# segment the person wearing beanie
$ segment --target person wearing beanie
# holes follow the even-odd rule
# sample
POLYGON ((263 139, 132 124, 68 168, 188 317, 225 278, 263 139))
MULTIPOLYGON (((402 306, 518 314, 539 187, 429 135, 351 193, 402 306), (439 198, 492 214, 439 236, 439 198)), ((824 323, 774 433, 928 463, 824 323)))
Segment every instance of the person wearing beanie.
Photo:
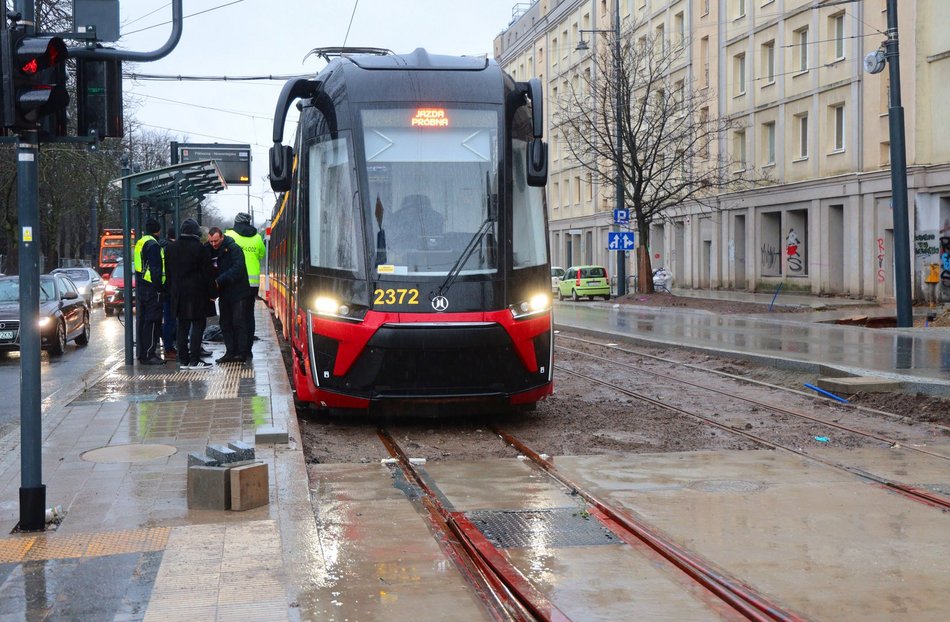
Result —
POLYGON ((246 321, 253 311, 252 292, 249 286, 246 265, 242 249, 232 237, 226 235, 217 228, 212 228, 209 232, 209 242, 213 262, 217 263, 214 283, 218 298, 220 327, 226 348, 225 355, 215 360, 217 363, 246 362, 250 349, 246 321))
POLYGON ((253 306, 259 294, 261 263, 266 254, 266 249, 262 238, 255 227, 251 225, 251 216, 243 211, 235 216, 233 228, 226 231, 225 235, 231 237, 242 249, 247 270, 248 281, 252 294, 247 315, 247 357, 252 358, 251 347, 255 338, 256 326, 253 306))
POLYGON ((165 289, 164 250, 155 237, 160 233, 160 224, 154 218, 148 218, 145 224, 145 235, 136 241, 133 257, 133 262, 136 280, 137 330, 136 341, 138 345, 138 361, 144 365, 161 365, 165 362, 158 353, 160 343, 163 311, 161 297, 165 289))
POLYGON ((200 227, 194 219, 188 218, 181 225, 180 239, 168 245, 166 252, 171 311, 177 319, 176 343, 180 369, 203 370, 213 367, 201 359, 201 343, 207 320, 209 304, 212 294, 213 271, 210 249, 202 244, 200 227))

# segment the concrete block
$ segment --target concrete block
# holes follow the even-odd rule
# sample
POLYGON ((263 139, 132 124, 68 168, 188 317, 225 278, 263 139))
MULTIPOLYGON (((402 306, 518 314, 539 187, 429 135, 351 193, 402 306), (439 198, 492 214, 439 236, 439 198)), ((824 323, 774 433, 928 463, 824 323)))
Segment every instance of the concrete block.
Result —
POLYGON ((817 379, 817 386, 832 393, 849 395, 860 392, 873 393, 896 392, 901 390, 901 382, 877 377, 860 376, 853 377, 821 378, 817 379))
POLYGON ((218 461, 223 465, 239 461, 237 452, 223 445, 208 445, 206 448, 206 454, 211 458, 218 461))
POLYGON ((188 468, 187 487, 187 505, 189 509, 228 510, 231 506, 231 481, 228 467, 191 466, 188 468))
POLYGON ((255 433, 255 445, 259 446, 263 444, 286 444, 290 441, 286 429, 279 428, 275 426, 265 425, 258 427, 255 433))
POLYGON ((219 462, 205 455, 203 455, 197 452, 190 452, 188 455, 188 466, 220 466, 219 462))
POLYGON ((237 441, 233 442, 229 442, 227 446, 238 454, 238 460, 241 461, 254 460, 255 456, 254 447, 242 441, 237 441))
POLYGON ((269 504, 269 488, 268 465, 262 463, 230 468, 231 510, 242 511, 263 506, 269 504))

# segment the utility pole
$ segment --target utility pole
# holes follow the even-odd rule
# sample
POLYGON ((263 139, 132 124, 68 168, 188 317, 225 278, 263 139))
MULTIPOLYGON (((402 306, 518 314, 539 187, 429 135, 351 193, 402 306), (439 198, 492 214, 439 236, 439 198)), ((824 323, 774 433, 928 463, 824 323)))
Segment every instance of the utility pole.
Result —
POLYGON ((898 27, 897 0, 887 0, 887 39, 885 43, 885 57, 889 70, 890 84, 888 118, 889 127, 892 193, 892 211, 894 234, 897 327, 913 327, 913 319, 911 282, 909 214, 908 202, 904 112, 901 102, 901 90, 898 43, 898 27))

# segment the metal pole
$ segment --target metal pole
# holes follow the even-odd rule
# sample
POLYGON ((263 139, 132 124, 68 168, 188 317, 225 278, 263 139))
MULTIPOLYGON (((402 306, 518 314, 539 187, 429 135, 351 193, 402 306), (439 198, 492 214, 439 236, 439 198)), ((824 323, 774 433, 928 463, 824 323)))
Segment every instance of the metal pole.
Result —
POLYGON ((897 327, 913 327, 911 280, 909 226, 904 112, 901 102, 901 90, 899 61, 897 0, 887 0, 887 39, 885 43, 885 55, 889 69, 890 86, 888 120, 889 124, 892 194, 892 212, 894 231, 895 274, 897 317, 897 327))
POLYGON ((41 341, 39 324, 40 272, 39 266, 40 234, 38 207, 38 130, 28 130, 20 136, 17 151, 17 197, 20 234, 19 252, 20 348, 21 483, 19 491, 20 511, 19 528, 24 531, 42 531, 45 527, 46 493, 42 478, 41 370, 40 365, 41 341))
MULTIPOLYGON (((128 156, 122 156, 122 178, 123 208, 122 212, 123 230, 123 250, 124 280, 123 291, 124 301, 123 305, 124 329, 125 365, 129 366, 133 364, 134 353, 132 307, 132 281, 134 273, 134 263, 132 255, 131 232, 131 181, 127 178, 131 174, 128 156)), ((138 235, 143 235, 140 229, 138 235)))
MULTIPOLYGON (((620 0, 614 0, 614 29, 615 39, 614 78, 616 95, 615 110, 617 148, 616 153, 615 206, 618 210, 624 209, 624 187, 622 171, 623 163, 622 117, 623 93, 621 87, 621 43, 620 0)), ((617 252, 617 296, 622 296, 626 294, 626 249, 620 248, 617 252)), ((618 231, 622 231, 622 225, 618 225, 618 231)))

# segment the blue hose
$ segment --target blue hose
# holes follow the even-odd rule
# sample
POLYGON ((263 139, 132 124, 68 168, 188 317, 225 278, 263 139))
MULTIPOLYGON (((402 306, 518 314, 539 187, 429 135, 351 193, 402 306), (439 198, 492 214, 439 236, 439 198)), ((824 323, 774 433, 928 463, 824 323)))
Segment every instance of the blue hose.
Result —
POLYGON ((784 283, 783 281, 782 283, 780 283, 773 296, 773 298, 769 306, 768 311, 771 312, 776 299, 780 292, 784 283))
POLYGON ((849 401, 834 394, 820 388, 811 384, 805 383, 804 382, 804 386, 825 396, 835 400, 839 402, 846 403, 850 403, 849 401))

